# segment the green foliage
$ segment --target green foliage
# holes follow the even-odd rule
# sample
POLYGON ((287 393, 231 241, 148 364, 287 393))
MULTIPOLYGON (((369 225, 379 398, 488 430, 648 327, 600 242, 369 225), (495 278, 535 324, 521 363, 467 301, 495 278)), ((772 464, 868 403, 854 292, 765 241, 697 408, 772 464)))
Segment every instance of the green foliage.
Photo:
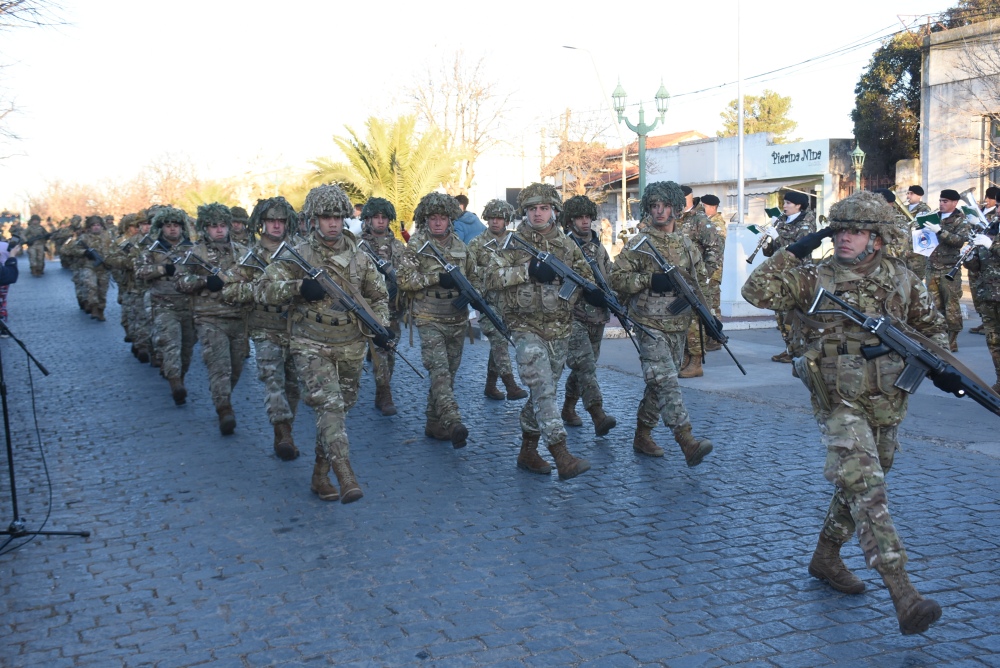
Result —
POLYGON ((948 28, 955 28, 995 18, 1000 14, 1000 0, 961 0, 944 13, 943 22, 948 28))
POLYGON ((235 195, 235 189, 232 184, 215 181, 209 181, 198 184, 197 188, 187 191, 176 205, 192 216, 197 216, 198 206, 213 203, 220 203, 229 207, 236 206, 240 204, 235 195))
POLYGON ((334 141, 346 158, 347 162, 335 162, 327 157, 310 161, 315 169, 309 178, 313 185, 335 182, 340 184, 355 203, 362 203, 372 196, 383 197, 394 204, 399 218, 394 227, 400 222, 407 224, 413 220, 413 212, 422 197, 455 177, 459 160, 448 148, 446 136, 442 131, 432 127, 419 136, 415 130, 416 116, 409 115, 389 122, 371 116, 366 123, 367 132, 364 138, 348 126, 346 137, 335 136, 334 141))
MULTIPOLYGON (((787 135, 795 130, 798 123, 788 118, 792 103, 791 96, 782 96, 776 92, 766 89, 759 96, 751 95, 744 95, 744 134, 767 132, 773 133, 775 143, 799 142, 799 138, 789 139, 787 135)), ((717 137, 732 137, 738 134, 738 99, 733 99, 720 115, 723 120, 723 129, 717 132, 717 137)))
POLYGON ((919 153, 919 128, 922 36, 917 33, 901 32, 885 42, 874 54, 855 88, 856 106, 851 113, 855 137, 866 154, 864 173, 894 175, 896 161, 917 157, 919 153))

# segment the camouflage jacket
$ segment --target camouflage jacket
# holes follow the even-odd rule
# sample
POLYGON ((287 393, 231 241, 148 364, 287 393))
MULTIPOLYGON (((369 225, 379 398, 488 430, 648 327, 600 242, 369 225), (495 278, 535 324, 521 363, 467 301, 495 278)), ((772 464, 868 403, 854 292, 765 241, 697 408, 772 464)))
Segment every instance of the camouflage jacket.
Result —
MULTIPOLYGON (((245 313, 244 308, 223 302, 222 291, 213 292, 206 287, 207 279, 211 272, 199 264, 191 263, 177 265, 178 276, 177 287, 179 292, 193 295, 193 310, 195 317, 242 318, 245 313)), ((218 277, 225 282, 233 280, 230 273, 247 250, 237 243, 228 241, 222 242, 214 242, 206 238, 198 242, 190 251, 208 264, 220 269, 218 277)))
MULTIPOLYGON (((278 344, 287 345, 287 335, 290 324, 287 315, 289 304, 277 305, 258 303, 254 296, 255 282, 263 275, 267 265, 271 264, 273 255, 281 242, 276 242, 262 235, 248 251, 265 266, 256 267, 256 261, 249 258, 246 264, 238 263, 229 269, 226 283, 221 292, 221 299, 225 304, 240 305, 247 311, 248 332, 252 338, 262 338, 270 335, 278 344)), ((240 258, 247 257, 245 252, 240 258)), ((298 244, 288 241, 294 245, 298 244)))
POLYGON ((166 252, 144 249, 135 260, 134 271, 135 280, 149 284, 149 292, 154 303, 180 310, 190 310, 192 303, 192 297, 177 290, 177 282, 181 276, 177 264, 190 246, 190 242, 184 238, 175 246, 171 246, 161 235, 157 240, 162 247, 166 248, 166 252), (168 276, 166 266, 173 263, 175 272, 172 276, 168 276))
POLYGON ((894 215, 893 224, 893 229, 889 239, 885 239, 886 251, 889 256, 904 259, 912 252, 912 245, 911 222, 901 213, 894 215))
MULTIPOLYGON (((385 235, 379 236, 368 231, 367 226, 361 236, 381 259, 386 261, 395 269, 398 265, 399 260, 405 251, 406 245, 389 231, 385 235)), ((405 298, 398 290, 395 299, 390 301, 390 310, 394 318, 398 318, 405 306, 405 298)))
POLYGON ((915 206, 906 205, 912 215, 916 216, 926 213, 930 213, 932 211, 927 203, 923 201, 919 201, 915 206))
POLYGON ((762 252, 765 257, 771 257, 779 250, 809 234, 816 231, 816 223, 815 212, 811 209, 800 214, 789 224, 788 216, 783 214, 774 225, 779 235, 777 239, 771 239, 763 245, 762 252))
POLYGON ((97 253, 105 260, 112 251, 113 241, 106 231, 96 233, 86 232, 82 233, 78 239, 65 244, 62 250, 62 254, 78 261, 77 267, 89 267, 97 273, 106 273, 111 268, 104 262, 96 262, 86 257, 86 250, 91 249, 97 253))
POLYGON ((113 245, 109 254, 105 259, 106 263, 111 269, 120 290, 128 292, 144 292, 148 287, 148 283, 135 281, 135 262, 143 250, 139 243, 145 235, 138 233, 113 245))
POLYGON ((927 268, 929 272, 948 272, 957 264, 961 255, 961 250, 967 240, 971 227, 960 207, 946 217, 941 216, 941 229, 937 234, 939 244, 928 258, 927 268))
POLYGON ((715 226, 709 218, 702 213, 695 213, 687 216, 680 228, 681 233, 688 237, 699 248, 705 268, 701 275, 703 283, 718 273, 721 278, 721 273, 725 241, 725 237, 719 235, 715 226))
MULTIPOLYGON (((904 262, 879 252, 860 267, 839 264, 832 256, 815 263, 800 260, 785 250, 778 253, 755 269, 742 288, 743 298, 756 307, 789 312, 792 330, 792 348, 796 358, 796 371, 810 390, 818 407, 827 412, 838 402, 861 406, 870 421, 879 426, 897 425, 904 415, 907 394, 892 385, 903 369, 903 361, 894 353, 866 361, 860 352, 860 347, 879 344, 878 338, 852 321, 837 315, 806 315, 821 286, 863 312, 876 317, 886 314, 945 345, 945 319, 934 307, 923 281, 906 267, 904 262), (812 365, 800 366, 799 361, 812 361, 812 365)), ((826 302, 823 307, 837 308, 826 302)))
POLYGON ((506 230, 498 236, 493 235, 488 229, 472 239, 467 247, 475 265, 475 278, 472 282, 492 306, 502 311, 501 291, 495 290, 488 290, 485 285, 486 274, 495 268, 494 258, 507 234, 506 230), (486 244, 492 240, 496 243, 487 249, 486 244))
POLYGON ((32 222, 27 225, 24 239, 26 246, 33 246, 36 244, 44 244, 48 241, 43 238, 47 233, 46 229, 38 222, 32 222))
POLYGON ((970 259, 965 263, 965 267, 969 270, 972 293, 977 300, 983 301, 1000 302, 1000 242, 994 241, 993 245, 988 249, 981 246, 976 246, 970 259))
MULTIPOLYGON (((652 274, 663 272, 658 264, 647 254, 633 249, 640 236, 628 247, 624 248, 615 260, 609 282, 636 321, 652 329, 657 329, 663 332, 686 332, 693 315, 689 309, 679 315, 672 315, 668 308, 678 296, 672 292, 654 292, 651 288, 652 274)), ((699 249, 689 238, 678 232, 668 233, 651 224, 644 233, 667 262, 679 268, 694 289, 700 284, 705 272, 705 266, 699 249)))
POLYGON ((440 286, 440 275, 444 270, 439 262, 429 252, 419 253, 425 243, 431 243, 447 262, 458 267, 462 274, 475 285, 476 267, 472 254, 454 231, 442 242, 434 241, 426 227, 414 233, 396 264, 399 290, 405 292, 409 298, 411 311, 418 325, 430 322, 454 324, 464 324, 469 318, 468 308, 456 308, 452 303, 462 295, 456 287, 444 288, 440 286))
MULTIPOLYGON (((558 294, 562 284, 558 277, 550 284, 540 283, 529 274, 530 255, 527 251, 510 249, 497 252, 492 258, 493 266, 485 272, 484 282, 487 289, 501 291, 504 321, 512 331, 531 332, 546 340, 568 339, 572 330, 573 308, 581 293, 577 289, 569 300, 561 299, 558 294)), ((536 232, 526 221, 516 228, 515 234, 540 251, 552 253, 575 272, 588 280, 593 281, 592 272, 579 247, 554 224, 544 233, 536 232)))
MULTIPOLYGON (((295 262, 271 262, 260 278, 253 284, 255 301, 270 306, 288 306, 291 336, 332 346, 341 346, 360 342, 371 333, 336 299, 328 295, 317 301, 307 301, 300 294, 302 279, 309 277, 295 262)), ((346 230, 337 244, 329 245, 313 233, 295 248, 309 264, 318 269, 322 269, 364 309, 366 304, 379 323, 385 326, 388 322, 388 296, 383 278, 369 258, 359 250, 354 236, 346 230)))
MULTIPOLYGON (((568 233, 569 238, 575 242, 580 248, 588 262, 595 261, 598 270, 610 287, 610 279, 612 267, 610 256, 601 242, 597 232, 592 230, 590 239, 586 241, 571 232, 568 233)), ((578 299, 573 310, 574 318, 582 323, 590 325, 605 324, 610 320, 610 311, 606 308, 593 306, 583 299, 578 299)))

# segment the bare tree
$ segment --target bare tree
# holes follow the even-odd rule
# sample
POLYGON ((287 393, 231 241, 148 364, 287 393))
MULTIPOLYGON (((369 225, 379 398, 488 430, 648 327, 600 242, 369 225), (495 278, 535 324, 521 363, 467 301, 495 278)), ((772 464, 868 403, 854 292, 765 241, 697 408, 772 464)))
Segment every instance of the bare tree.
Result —
POLYGON ((957 70, 966 75, 957 81, 959 108, 954 111, 967 116, 982 118, 985 132, 955 139, 972 140, 974 148, 969 151, 969 175, 974 177, 995 176, 1000 168, 1000 33, 991 32, 966 39, 957 56, 957 70))
POLYGON ((453 195, 469 192, 475 177, 475 163, 481 155, 499 142, 496 131, 509 105, 511 93, 501 91, 498 83, 489 77, 484 56, 473 62, 467 59, 463 51, 459 50, 444 59, 437 71, 428 68, 421 82, 406 92, 421 120, 429 127, 436 127, 444 132, 448 140, 448 150, 461 158, 456 178, 445 184, 447 192, 453 195))
POLYGON ((595 121, 574 120, 571 110, 567 109, 561 120, 559 129, 554 132, 550 129, 549 133, 559 137, 558 151, 551 161, 544 165, 541 171, 541 177, 554 177, 561 185, 565 199, 576 195, 586 195, 596 202, 603 202, 607 196, 602 187, 602 178, 612 169, 608 159, 608 148, 601 138, 608 128, 595 121))

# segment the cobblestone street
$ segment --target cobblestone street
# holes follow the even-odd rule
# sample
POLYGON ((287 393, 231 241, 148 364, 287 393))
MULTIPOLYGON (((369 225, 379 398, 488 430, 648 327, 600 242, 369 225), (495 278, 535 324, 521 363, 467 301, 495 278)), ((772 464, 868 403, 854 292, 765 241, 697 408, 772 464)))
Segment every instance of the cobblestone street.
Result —
MULTIPOLYGON (((15 456, 19 510, 31 531, 51 512, 46 530, 90 530, 90 538, 43 536, 1 557, 2 611, 0 665, 13 668, 102 666, 210 667, 305 666, 750 666, 792 668, 833 665, 871 667, 1000 666, 1000 420, 971 401, 945 395, 926 382, 915 396, 889 483, 893 516, 910 556, 913 583, 945 609, 942 619, 923 636, 900 636, 890 597, 875 571, 866 570, 856 540, 844 547, 845 560, 869 587, 863 595, 841 595, 808 575, 806 570, 832 490, 822 474, 825 455, 804 389, 787 366, 769 361, 781 342, 775 329, 732 331, 731 347, 749 372, 744 379, 724 351, 710 354, 705 377, 682 382, 696 434, 711 438, 716 449, 698 468, 688 469, 669 432, 661 425, 653 434, 667 456, 652 460, 632 453, 634 414, 644 384, 629 340, 605 340, 600 372, 606 408, 619 422, 607 437, 595 437, 591 427, 569 428, 569 450, 590 460, 592 470, 569 482, 516 469, 521 402, 494 402, 482 396, 488 344, 467 345, 455 389, 471 437, 464 450, 423 436, 427 384, 398 362, 393 386, 399 415, 385 418, 373 408, 374 385, 370 372, 362 378, 361 398, 348 417, 352 462, 366 497, 350 505, 320 502, 309 490, 315 432, 312 412, 301 406, 294 433, 303 457, 288 463, 275 458, 253 358, 232 397, 239 425, 234 436, 220 437, 199 347, 187 379, 188 404, 174 407, 166 381, 130 356, 111 291, 105 324, 77 310, 69 273, 50 261, 43 278, 32 278, 23 259, 20 281, 9 290, 10 328, 52 374, 43 378, 12 339, 0 340, 15 456), (51 495, 35 435, 33 403, 51 482, 51 495)), ((994 381, 983 337, 962 333, 960 358, 994 381)), ((7 474, 0 476, 0 524, 13 520, 7 474)), ((411 349, 404 329, 400 349, 419 367, 419 342, 411 349)))

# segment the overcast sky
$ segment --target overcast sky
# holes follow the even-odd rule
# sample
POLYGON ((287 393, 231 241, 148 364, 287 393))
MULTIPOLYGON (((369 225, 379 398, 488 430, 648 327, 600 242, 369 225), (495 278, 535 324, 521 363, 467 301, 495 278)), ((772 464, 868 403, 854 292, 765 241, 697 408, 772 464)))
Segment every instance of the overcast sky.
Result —
POLYGON ((811 60, 803 65, 747 81, 744 93, 758 93, 766 87, 793 98, 791 117, 800 124, 793 135, 808 139, 851 136, 852 89, 875 47, 871 40, 901 28, 921 14, 944 11, 951 3, 927 0, 901 2, 844 0, 836 4, 778 0, 742 0, 738 14, 736 1, 597 3, 533 2, 481 3, 446 0, 424 3, 213 0, 62 0, 63 27, 11 30, 0 39, 0 59, 10 65, 0 72, 0 85, 19 107, 8 124, 23 139, 6 150, 17 154, 0 162, 0 205, 17 206, 25 192, 37 191, 49 180, 89 182, 130 177, 152 160, 167 153, 189 157, 203 176, 227 178, 252 166, 305 166, 309 158, 337 154, 330 137, 349 125, 360 129, 368 115, 394 117, 406 111, 403 92, 420 73, 460 47, 473 59, 485 53, 493 78, 512 95, 511 110, 500 133, 537 151, 540 124, 556 118, 568 107, 578 114, 606 114, 603 96, 620 80, 631 101, 646 100, 647 122, 655 116, 652 99, 662 80, 672 97, 665 124, 653 134, 693 129, 712 136, 722 125, 718 114, 736 94, 735 86, 717 87, 738 80, 738 62, 745 78, 811 60), (812 59, 859 43, 833 58, 812 59), (589 49, 598 71, 586 51, 562 49, 563 44, 589 49))

